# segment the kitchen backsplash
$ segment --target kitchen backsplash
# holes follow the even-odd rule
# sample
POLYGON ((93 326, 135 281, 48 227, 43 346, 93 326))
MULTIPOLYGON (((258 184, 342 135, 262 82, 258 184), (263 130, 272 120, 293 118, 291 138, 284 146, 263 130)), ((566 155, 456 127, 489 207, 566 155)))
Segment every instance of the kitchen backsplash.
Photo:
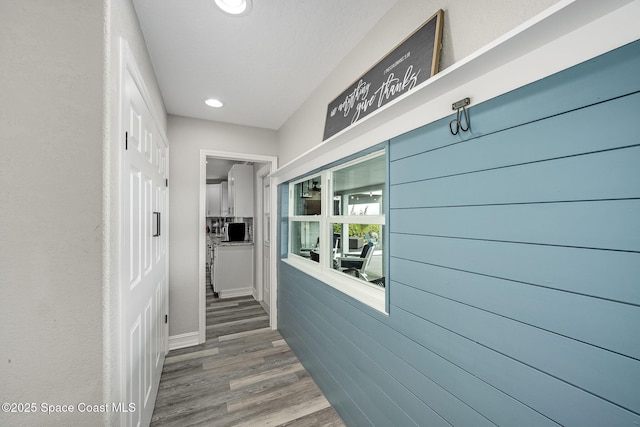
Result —
POLYGON ((223 228, 225 223, 239 222, 245 223, 245 241, 249 241, 253 242, 254 236, 254 226, 252 217, 206 217, 206 224, 207 232, 216 235, 221 235, 223 232, 223 228))

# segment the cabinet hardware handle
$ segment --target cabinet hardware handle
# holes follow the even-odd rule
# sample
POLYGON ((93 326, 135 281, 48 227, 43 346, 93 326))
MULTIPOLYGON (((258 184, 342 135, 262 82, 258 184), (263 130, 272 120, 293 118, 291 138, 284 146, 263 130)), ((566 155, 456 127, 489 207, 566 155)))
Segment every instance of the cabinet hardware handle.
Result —
POLYGON ((153 235, 151 236, 154 237, 159 237, 161 233, 161 216, 160 212, 153 212, 154 218, 154 226, 155 224, 154 230, 155 230, 153 235))

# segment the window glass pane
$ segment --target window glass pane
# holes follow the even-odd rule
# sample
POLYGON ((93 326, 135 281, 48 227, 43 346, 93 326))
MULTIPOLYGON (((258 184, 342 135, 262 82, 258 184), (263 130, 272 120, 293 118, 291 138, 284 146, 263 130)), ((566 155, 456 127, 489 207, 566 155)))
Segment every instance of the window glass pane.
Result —
POLYGON ((294 211, 293 215, 321 215, 321 176, 317 176, 296 184, 295 183, 293 196, 294 206, 294 211))
POLYGON ((330 228, 333 233, 333 244, 330 255, 333 260, 332 268, 360 279, 384 287, 383 243, 382 239, 384 226, 377 224, 357 224, 333 223, 330 228))
POLYGON ((319 261, 319 256, 317 249, 319 242, 319 222, 303 221, 292 221, 290 229, 291 234, 290 252, 297 255, 317 261, 319 261))
POLYGON ((366 160, 335 171, 332 175, 333 189, 333 215, 383 215, 383 192, 386 174, 385 155, 366 160))

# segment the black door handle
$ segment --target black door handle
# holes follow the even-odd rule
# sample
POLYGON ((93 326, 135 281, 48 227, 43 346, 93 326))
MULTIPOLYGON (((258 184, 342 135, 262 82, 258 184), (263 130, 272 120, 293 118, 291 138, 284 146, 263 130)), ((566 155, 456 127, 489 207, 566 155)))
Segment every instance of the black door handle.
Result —
POLYGON ((154 232, 153 237, 157 237, 160 236, 161 232, 161 216, 160 212, 153 212, 154 218, 155 228, 154 226, 155 231, 154 232))

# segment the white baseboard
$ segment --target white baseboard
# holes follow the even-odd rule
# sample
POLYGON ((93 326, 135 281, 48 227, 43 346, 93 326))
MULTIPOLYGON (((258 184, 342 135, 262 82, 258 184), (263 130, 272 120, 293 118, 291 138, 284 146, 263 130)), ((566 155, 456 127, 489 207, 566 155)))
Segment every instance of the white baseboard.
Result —
POLYGON ((259 302, 263 308, 266 312, 266 313, 270 315, 270 309, 268 305, 266 304, 264 300, 260 301, 259 302))
POLYGON ((253 296, 253 288, 251 287, 245 287, 247 288, 242 288, 230 290, 219 291, 219 297, 222 298, 230 298, 244 296, 253 296))
POLYGON ((195 331, 197 332, 193 332, 172 336, 169 337, 169 350, 173 350, 192 346, 199 345, 199 332, 195 331))

